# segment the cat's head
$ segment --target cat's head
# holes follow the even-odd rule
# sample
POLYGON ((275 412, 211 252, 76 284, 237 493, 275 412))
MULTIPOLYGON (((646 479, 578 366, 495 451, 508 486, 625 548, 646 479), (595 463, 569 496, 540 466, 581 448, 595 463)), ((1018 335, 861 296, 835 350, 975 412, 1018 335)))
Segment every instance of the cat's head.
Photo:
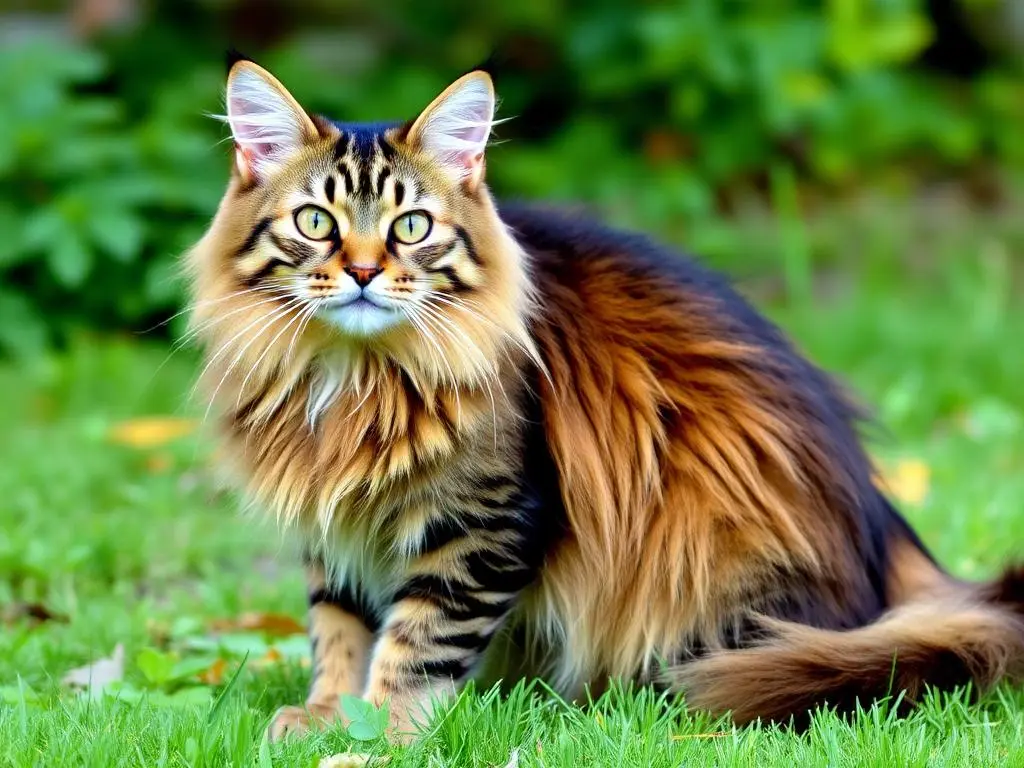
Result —
POLYGON ((233 63, 227 78, 225 119, 235 143, 231 182, 210 229, 191 254, 195 326, 211 350, 222 354, 218 369, 237 359, 236 369, 264 379, 277 366, 329 353, 390 359, 434 384, 479 379, 498 359, 510 337, 524 337, 523 322, 530 303, 522 252, 501 222, 484 182, 485 148, 494 122, 495 96, 490 77, 480 70, 463 76, 440 94, 414 120, 389 124, 346 124, 309 114, 274 76, 249 60, 233 63))

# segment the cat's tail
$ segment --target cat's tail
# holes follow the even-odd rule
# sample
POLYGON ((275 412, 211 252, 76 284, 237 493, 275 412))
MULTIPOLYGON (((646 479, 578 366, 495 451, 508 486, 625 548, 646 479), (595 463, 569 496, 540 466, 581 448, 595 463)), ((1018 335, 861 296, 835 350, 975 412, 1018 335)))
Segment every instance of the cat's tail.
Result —
POLYGON ((1003 679, 1024 681, 1024 564, 1007 570, 999 580, 982 585, 967 585, 947 578, 943 589, 928 588, 889 611, 873 624, 847 631, 824 630, 785 621, 765 619, 766 639, 753 647, 716 652, 668 670, 669 684, 685 692, 689 706, 724 714, 729 711, 736 722, 766 721, 806 723, 809 712, 822 705, 846 711, 890 695, 906 707, 915 703, 928 685, 946 689, 972 682, 975 690, 984 690, 1003 679))

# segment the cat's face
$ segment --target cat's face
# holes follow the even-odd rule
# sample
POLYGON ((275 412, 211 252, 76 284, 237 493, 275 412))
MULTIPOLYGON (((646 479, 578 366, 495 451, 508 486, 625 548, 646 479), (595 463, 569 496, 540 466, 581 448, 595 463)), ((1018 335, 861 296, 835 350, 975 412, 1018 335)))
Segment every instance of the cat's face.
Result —
POLYGON ((229 76, 227 118, 235 138, 238 179, 250 196, 252 227, 241 243, 232 268, 247 287, 282 290, 308 311, 352 337, 374 337, 402 324, 430 323, 438 305, 483 286, 479 259, 464 219, 474 215, 474 199, 481 191, 484 146, 490 130, 494 101, 490 80, 483 72, 467 75, 446 91, 412 125, 347 126, 312 120, 271 76, 251 62, 236 63, 229 76))
POLYGON ((484 149, 493 123, 494 95, 489 76, 479 71, 465 75, 436 98, 416 119, 400 124, 349 125, 309 115, 273 76, 250 61, 239 61, 228 74, 226 118, 236 146, 233 178, 210 229, 191 254, 195 299, 194 319, 209 345, 221 348, 222 362, 259 374, 258 368, 288 363, 303 349, 332 347, 399 360, 400 366, 434 382, 478 379, 493 367, 508 333, 521 334, 524 308, 529 302, 522 252, 500 220, 484 184, 484 149))

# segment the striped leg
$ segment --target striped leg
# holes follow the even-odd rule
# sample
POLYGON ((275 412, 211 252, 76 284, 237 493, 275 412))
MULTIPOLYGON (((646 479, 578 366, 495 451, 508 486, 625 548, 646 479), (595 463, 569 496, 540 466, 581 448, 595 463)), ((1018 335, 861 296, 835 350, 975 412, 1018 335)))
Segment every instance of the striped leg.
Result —
POLYGON ((544 548, 521 505, 514 509, 485 509, 483 514, 469 514, 456 519, 445 519, 427 528, 422 551, 411 561, 405 585, 399 590, 388 613, 373 654, 365 697, 376 705, 389 701, 392 737, 407 739, 428 719, 433 702, 454 693, 475 665, 513 606, 518 595, 535 577, 544 548))
POLYGON ((311 559, 306 565, 306 574, 309 591, 309 631, 311 639, 313 660, 313 679, 305 706, 286 706, 277 712, 270 726, 270 737, 275 740, 289 733, 300 733, 341 717, 339 697, 344 694, 359 696, 365 687, 373 635, 352 592, 347 589, 335 590, 328 586, 322 563, 311 559))

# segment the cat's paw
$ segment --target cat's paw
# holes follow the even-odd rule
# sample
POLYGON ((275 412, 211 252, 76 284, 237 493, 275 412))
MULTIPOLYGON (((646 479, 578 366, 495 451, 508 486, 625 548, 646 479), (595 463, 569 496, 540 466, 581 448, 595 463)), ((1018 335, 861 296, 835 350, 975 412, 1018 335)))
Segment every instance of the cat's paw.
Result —
POLYGON ((290 735, 299 736, 303 735, 311 730, 321 730, 333 722, 340 722, 344 719, 338 707, 311 703, 301 706, 283 706, 275 714, 268 728, 268 736, 271 741, 278 741, 290 735))

